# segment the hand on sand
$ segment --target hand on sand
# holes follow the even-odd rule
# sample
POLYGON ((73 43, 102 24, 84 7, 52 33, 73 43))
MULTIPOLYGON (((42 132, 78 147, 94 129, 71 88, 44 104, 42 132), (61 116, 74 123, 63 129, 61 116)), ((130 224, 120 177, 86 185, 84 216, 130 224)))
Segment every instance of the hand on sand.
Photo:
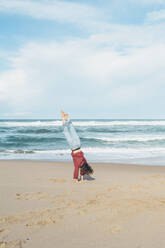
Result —
POLYGON ((77 179, 72 179, 72 182, 75 183, 79 183, 79 180, 77 179))
POLYGON ((79 183, 86 183, 88 181, 84 180, 80 180, 79 183))

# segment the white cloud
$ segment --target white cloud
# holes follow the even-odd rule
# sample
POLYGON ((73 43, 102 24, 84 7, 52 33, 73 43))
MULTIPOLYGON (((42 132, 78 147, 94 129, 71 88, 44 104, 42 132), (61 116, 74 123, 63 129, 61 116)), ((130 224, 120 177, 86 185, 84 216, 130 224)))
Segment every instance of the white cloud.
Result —
POLYGON ((31 112, 52 113, 58 111, 63 107, 69 110, 76 111, 81 111, 85 110, 90 112, 103 109, 108 112, 118 111, 124 108, 132 110, 138 110, 134 107, 139 103, 139 107, 144 106, 142 110, 151 109, 151 106, 146 104, 147 100, 150 104, 156 93, 160 97, 165 78, 165 44, 158 41, 151 43, 147 46, 135 47, 132 46, 130 50, 126 49, 126 53, 115 50, 107 38, 102 36, 93 36, 86 39, 77 39, 71 40, 61 43, 57 42, 43 43, 38 43, 32 42, 23 47, 17 55, 11 59, 12 69, 2 73, 0 76, 0 84, 1 100, 8 102, 13 106, 16 112, 31 112))
POLYGON ((147 14, 146 20, 149 22, 164 21, 165 19, 165 9, 162 9, 158 11, 153 11, 147 14))
POLYGON ((98 43, 103 46, 108 44, 108 45, 113 47, 115 49, 120 50, 124 49, 125 52, 130 52, 131 48, 140 47, 140 48, 145 47, 151 46, 151 45, 159 43, 163 43, 165 40, 165 34, 161 31, 164 29, 164 25, 162 22, 161 24, 153 25, 146 24, 142 26, 130 25, 109 25, 109 28, 103 33, 97 33, 96 35, 92 35, 91 38, 94 43, 95 39, 97 44, 99 44, 98 43))
POLYGON ((158 101, 153 104, 152 100, 155 96, 159 99, 163 91, 165 76, 165 34, 161 31, 165 28, 163 23, 153 25, 145 24, 144 26, 128 25, 119 25, 97 22, 98 13, 95 8, 87 6, 83 4, 54 1, 39 1, 1 0, 0 5, 0 11, 23 14, 38 18, 53 19, 51 20, 74 22, 96 28, 95 35, 91 35, 86 38, 69 39, 63 42, 54 41, 45 43, 30 42, 20 49, 17 54, 9 59, 11 69, 5 71, 0 74, 0 102, 7 103, 13 108, 16 113, 32 112, 36 117, 36 113, 52 114, 62 108, 74 111, 81 112, 86 111, 91 113, 92 111, 121 112, 123 108, 129 111, 149 111, 156 108, 162 111, 162 102, 158 101), (89 23, 89 19, 94 21, 89 23))
POLYGON ((80 3, 63 1, 55 0, 49 1, 51 0, 42 0, 38 1, 30 0, 1 0, 0 3, 0 12, 10 13, 14 13, 22 15, 26 15, 34 18, 41 19, 55 20, 60 22, 85 23, 88 21, 93 19, 100 15, 97 9, 89 5, 82 4, 80 3))
POLYGON ((137 2, 135 3, 146 4, 150 4, 148 5, 152 4, 156 4, 156 5, 160 4, 164 4, 164 0, 129 0, 129 1, 133 3, 137 2))
POLYGON ((1 73, 0 78, 0 99, 2 100, 6 98, 11 97, 15 98, 16 97, 13 90, 15 89, 13 88, 19 89, 24 88, 26 80, 26 78, 24 72, 18 68, 17 69, 13 69, 6 72, 1 73))
POLYGON ((11 118, 20 118, 21 116, 21 118, 29 116, 31 113, 29 112, 17 112, 19 113, 16 112, 12 113, 11 112, 3 114, 3 117, 9 118, 13 117, 11 118))
POLYGON ((36 97, 40 94, 40 90, 35 87, 35 84, 32 88, 32 84, 30 80, 30 76, 27 71, 26 68, 21 67, 17 64, 14 66, 12 63, 12 69, 5 71, 0 73, 0 100, 1 102, 5 102, 12 107, 22 109, 20 108, 26 109, 26 103, 28 103, 28 101, 32 103, 35 101, 35 97, 36 97))

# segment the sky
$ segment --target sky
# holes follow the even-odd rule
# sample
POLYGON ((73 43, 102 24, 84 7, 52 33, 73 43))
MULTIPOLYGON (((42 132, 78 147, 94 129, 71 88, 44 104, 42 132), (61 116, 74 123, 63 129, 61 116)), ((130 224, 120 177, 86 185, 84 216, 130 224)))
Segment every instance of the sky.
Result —
POLYGON ((47 118, 60 118, 60 110, 62 109, 70 114, 72 118, 84 118, 129 119, 165 118, 165 15, 165 0, 159 0, 75 0, 0 0, 0 118, 4 119, 47 118))

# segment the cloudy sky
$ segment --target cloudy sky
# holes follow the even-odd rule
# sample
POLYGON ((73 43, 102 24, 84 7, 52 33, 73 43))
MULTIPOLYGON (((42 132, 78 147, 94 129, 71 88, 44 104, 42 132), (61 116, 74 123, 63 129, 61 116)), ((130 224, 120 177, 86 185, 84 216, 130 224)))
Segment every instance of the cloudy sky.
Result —
POLYGON ((60 110, 63 109, 71 114, 72 118, 165 118, 165 0, 159 0, 65 0, 0 0, 0 118, 60 118, 60 110))

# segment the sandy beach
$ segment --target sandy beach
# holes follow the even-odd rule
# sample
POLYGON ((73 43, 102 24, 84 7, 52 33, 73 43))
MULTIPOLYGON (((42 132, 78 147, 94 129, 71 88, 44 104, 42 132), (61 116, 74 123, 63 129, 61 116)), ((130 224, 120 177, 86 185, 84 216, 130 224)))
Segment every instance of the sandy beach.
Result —
POLYGON ((54 247, 59 248, 73 248, 77 247, 82 248, 86 247, 91 248, 101 247, 122 248, 161 248, 165 247, 165 240, 164 236, 165 224, 165 167, 161 166, 144 166, 120 164, 92 163, 95 172, 92 178, 82 183, 72 183, 73 163, 57 162, 12 161, 0 161, 0 248, 10 248, 14 247, 31 248, 50 248, 54 247))

